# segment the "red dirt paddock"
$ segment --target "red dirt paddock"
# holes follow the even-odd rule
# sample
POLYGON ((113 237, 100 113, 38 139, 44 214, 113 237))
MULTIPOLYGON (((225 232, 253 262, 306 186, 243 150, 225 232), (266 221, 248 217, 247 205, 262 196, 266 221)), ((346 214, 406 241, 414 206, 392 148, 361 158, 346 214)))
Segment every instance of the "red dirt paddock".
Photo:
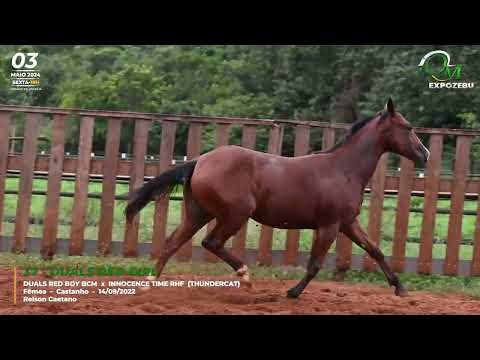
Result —
MULTIPOLYGON (((13 273, 11 268, 2 267, 0 271, 0 314, 133 314, 140 315, 161 314, 165 315, 204 314, 249 314, 265 314, 278 315, 301 314, 398 314, 480 314, 480 301, 464 294, 440 294, 413 290, 407 298, 394 297, 392 289, 369 285, 313 281, 301 297, 295 300, 287 299, 285 295, 286 290, 295 284, 298 280, 275 280, 255 279, 253 289, 248 289, 243 286, 239 288, 190 288, 186 287, 154 288, 147 291, 137 290, 135 295, 80 295, 78 303, 22 303, 23 276, 17 277, 17 304, 13 306, 13 273)), ((161 280, 237 280, 230 277, 184 275, 180 276, 162 276, 161 280)), ((99 277, 58 277, 53 280, 120 280, 120 278, 99 277)), ((52 280, 42 276, 34 276, 27 280, 52 280)), ((144 280, 137 277, 122 277, 122 280, 144 280)))

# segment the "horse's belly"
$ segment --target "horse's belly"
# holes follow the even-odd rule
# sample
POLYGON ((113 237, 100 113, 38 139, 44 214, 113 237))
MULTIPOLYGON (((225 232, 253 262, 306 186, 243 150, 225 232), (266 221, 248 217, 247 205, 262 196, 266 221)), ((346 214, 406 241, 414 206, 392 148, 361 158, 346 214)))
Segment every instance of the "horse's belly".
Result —
POLYGON ((310 207, 296 207, 294 205, 286 207, 278 206, 279 207, 271 206, 257 206, 251 217, 256 221, 262 224, 281 229, 315 229, 318 225, 318 220, 310 207))
POLYGON ((315 229, 316 227, 315 223, 308 219, 277 218, 266 216, 262 214, 255 213, 250 217, 254 220, 261 224, 280 229, 315 229))
POLYGON ((277 196, 270 196, 258 202, 256 208, 251 217, 258 222, 273 227, 283 229, 315 229, 344 221, 346 217, 355 216, 359 214, 353 214, 354 210, 350 202, 344 201, 338 201, 327 192, 321 196, 311 193, 295 194, 295 191, 290 191, 287 195, 284 191, 277 196))

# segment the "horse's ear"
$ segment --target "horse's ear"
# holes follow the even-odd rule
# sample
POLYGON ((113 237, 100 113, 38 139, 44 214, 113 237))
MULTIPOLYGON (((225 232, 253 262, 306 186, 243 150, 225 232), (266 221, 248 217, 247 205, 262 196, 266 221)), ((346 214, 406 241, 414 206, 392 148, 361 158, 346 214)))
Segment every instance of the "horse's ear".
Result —
POLYGON ((392 99, 390 96, 386 105, 386 109, 392 117, 393 115, 394 117, 395 111, 394 104, 392 99))

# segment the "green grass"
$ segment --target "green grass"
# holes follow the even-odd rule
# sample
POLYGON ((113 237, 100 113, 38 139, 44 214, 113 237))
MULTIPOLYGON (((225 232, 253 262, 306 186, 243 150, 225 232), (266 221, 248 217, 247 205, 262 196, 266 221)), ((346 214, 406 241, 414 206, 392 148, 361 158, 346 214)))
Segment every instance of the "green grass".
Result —
MULTIPOLYGON (((48 262, 41 259, 39 255, 16 255, 3 252, 0 256, 0 265, 7 266, 16 266, 20 268, 35 267, 42 269, 52 266, 61 267, 104 266, 150 268, 156 263, 150 257, 130 258, 117 257, 111 256, 107 257, 73 256, 58 256, 48 262)), ((463 277, 459 276, 453 277, 434 275, 427 276, 414 274, 398 274, 401 280, 408 290, 413 291, 421 290, 445 293, 450 292, 467 294, 480 299, 480 278, 463 277)), ((233 273, 230 267, 223 263, 214 264, 198 263, 179 263, 171 260, 164 269, 164 274, 179 274, 186 275, 190 274, 203 275, 229 275, 233 273)), ((300 280, 305 274, 305 270, 300 267, 271 267, 249 266, 253 279, 300 280)), ((385 277, 382 273, 377 272, 371 273, 356 271, 350 271, 346 273, 345 281, 349 283, 361 283, 372 284, 384 287, 388 287, 385 277)), ((329 270, 321 270, 315 279, 317 281, 328 281, 332 279, 333 273, 329 270)))
MULTIPOLYGON (((86 218, 85 238, 94 240, 98 239, 98 224, 100 217, 100 199, 89 199, 86 218)), ((152 237, 154 204, 150 203, 140 214, 139 242, 150 242, 152 237)), ((113 234, 114 241, 123 241, 126 222, 123 213, 126 201, 116 201, 114 213, 113 234)), ((382 238, 391 240, 394 234, 395 218, 395 210, 384 210, 382 220, 382 238)), ((167 229, 168 234, 179 225, 181 217, 181 201, 170 201, 167 229)), ((261 225, 250 219, 248 229, 246 247, 251 248, 258 248, 261 225)), ((43 218, 45 209, 45 196, 32 195, 31 216, 38 221, 43 218)), ((61 197, 60 202, 59 222, 70 223, 73 203, 73 198, 61 197)), ((437 214, 435 230, 435 237, 444 241, 447 237, 448 227, 448 214, 437 214)), ((419 213, 410 213, 408 232, 409 237, 420 237, 423 215, 419 213)), ((475 229, 475 216, 464 216, 462 229, 463 239, 472 239, 475 229)), ((313 234, 313 230, 300 230, 300 251, 310 251, 313 234)), ((286 231, 275 229, 272 246, 274 250, 281 250, 285 248, 286 238, 286 231)), ((6 195, 5 204, 5 217, 14 217, 16 211, 17 195, 6 195)), ((419 253, 419 243, 408 242, 406 248, 406 257, 417 257, 419 253)), ((41 237, 43 228, 41 224, 37 223, 29 225, 28 237, 41 237)), ((471 260, 473 251, 471 245, 460 245, 460 259, 471 260)), ((445 258, 446 244, 434 244, 433 249, 433 258, 445 258)), ((59 224, 58 238, 70 238, 70 226, 59 224)), ((386 256, 392 255, 392 241, 382 240, 380 245, 386 256)), ((34 180, 33 190, 47 191, 47 180, 34 180)), ((75 183, 71 181, 62 181, 61 192, 74 192, 75 183)), ((3 234, 8 236, 14 233, 14 223, 3 222, 3 234)), ((6 184, 6 189, 11 190, 18 190, 18 179, 8 178, 6 184)), ((89 187, 89 193, 102 193, 102 184, 90 182, 89 187)), ((116 195, 126 195, 128 191, 128 184, 116 184, 116 195)), ((206 226, 194 236, 194 244, 199 245, 206 233, 206 226)), ((368 223, 368 208, 364 208, 361 213, 360 220, 366 229, 368 223)), ((384 207, 396 207, 397 198, 387 197, 384 202, 384 207)), ((465 210, 477 210, 477 202, 472 201, 465 201, 465 210)), ((423 198, 412 198, 412 207, 423 207, 423 198)), ((450 200, 439 200, 438 208, 450 208, 450 200)), ((363 250, 353 244, 353 254, 363 254, 363 250)), ((182 196, 181 187, 174 195, 182 196)), ((369 201, 367 196, 363 206, 368 207, 369 201)), ((331 246, 330 252, 335 252, 335 246, 331 246)), ((226 245, 231 245, 231 239, 226 245)))

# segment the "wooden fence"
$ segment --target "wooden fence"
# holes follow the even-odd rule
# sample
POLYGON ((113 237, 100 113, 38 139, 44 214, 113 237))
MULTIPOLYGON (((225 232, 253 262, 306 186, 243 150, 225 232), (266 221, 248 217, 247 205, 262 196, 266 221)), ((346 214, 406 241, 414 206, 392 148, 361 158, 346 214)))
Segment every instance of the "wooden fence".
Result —
MULTIPOLYGON (((240 125, 242 129, 241 146, 255 149, 258 126, 269 127, 268 152, 281 154, 285 127, 294 128, 294 156, 300 156, 310 152, 311 132, 321 130, 324 149, 329 148, 350 125, 298 121, 166 115, 147 113, 84 110, 0 105, 0 219, 4 217, 5 188, 7 173, 19 173, 18 198, 13 236, 0 236, 0 251, 29 252, 40 252, 44 258, 51 258, 54 254, 93 255, 122 254, 127 257, 146 255, 158 256, 167 235, 169 200, 163 199, 155 203, 152 243, 139 242, 139 220, 126 224, 123 241, 113 241, 112 231, 115 201, 120 201, 115 192, 116 181, 121 178, 129 180, 129 189, 135 189, 146 180, 174 166, 173 155, 178 123, 188 123, 187 159, 200 156, 203 131, 208 124, 215 124, 215 146, 227 145, 232 125, 240 125), (102 180, 101 207, 97 241, 84 239, 89 183, 94 178, 102 180), (62 178, 69 175, 75 178, 74 198, 69 239, 57 239, 60 196, 67 196, 61 192, 62 178), (43 222, 43 235, 40 239, 27 237, 32 194, 47 196, 43 222), (80 117, 80 130, 77 157, 65 156, 66 127, 65 120, 70 114, 80 117), (95 121, 98 117, 109 119, 104 156, 100 159, 91 156, 95 121), (12 114, 25 113, 22 153, 18 154, 10 152, 9 141, 12 114), (119 152, 122 123, 134 120, 133 154, 131 159, 121 159, 119 152), (149 131, 153 122, 160 122, 162 129, 157 161, 146 161, 149 131), (45 121, 51 121, 51 143, 48 155, 37 154, 37 146, 41 124, 45 121), (34 177, 41 173, 48 181, 47 192, 33 191, 34 177)), ((387 257, 396 272, 437 273, 452 275, 480 275, 480 212, 476 212, 476 225, 473 240, 473 259, 463 260, 459 259, 465 198, 479 200, 480 181, 469 177, 471 160, 471 146, 480 131, 460 129, 438 129, 416 128, 417 133, 426 135, 431 155, 427 165, 425 178, 416 176, 413 163, 405 158, 401 159, 399 176, 389 175, 387 171, 388 153, 383 156, 367 188, 370 195, 368 231, 371 240, 379 244, 382 234, 382 216, 385 194, 398 194, 393 242, 392 255, 387 257), (418 257, 405 257, 412 196, 424 196, 423 216, 418 257), (432 258, 438 199, 444 197, 451 199, 445 257, 441 259, 432 258), (456 145, 453 177, 441 178, 442 152, 446 136, 454 136, 456 145)), ((261 228, 258 249, 246 248, 247 226, 233 236, 232 251, 249 264, 276 265, 305 265, 309 254, 299 251, 299 230, 287 230, 285 250, 272 250, 273 229, 267 226, 261 228)), ((352 255, 352 242, 342 234, 336 241, 336 253, 328 256, 325 266, 330 268, 376 270, 376 265, 368 256, 352 255)), ((217 261, 205 251, 189 242, 176 255, 178 261, 217 261)), ((1 220, 0 235, 3 235, 1 220)))

